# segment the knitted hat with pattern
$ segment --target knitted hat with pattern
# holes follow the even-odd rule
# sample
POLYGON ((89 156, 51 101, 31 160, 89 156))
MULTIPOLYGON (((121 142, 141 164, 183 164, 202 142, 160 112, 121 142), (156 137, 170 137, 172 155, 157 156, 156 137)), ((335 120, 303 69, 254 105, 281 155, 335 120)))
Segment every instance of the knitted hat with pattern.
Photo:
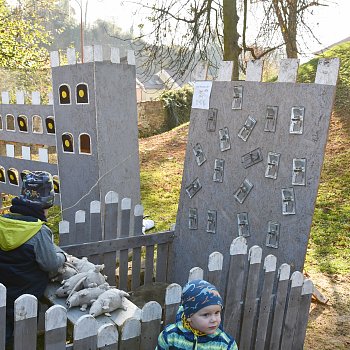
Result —
POLYGON ((219 305, 223 308, 223 302, 221 297, 218 291, 215 286, 204 280, 194 280, 187 283, 184 287, 182 291, 182 304, 184 311, 185 317, 189 317, 193 314, 205 307, 212 305, 219 305))

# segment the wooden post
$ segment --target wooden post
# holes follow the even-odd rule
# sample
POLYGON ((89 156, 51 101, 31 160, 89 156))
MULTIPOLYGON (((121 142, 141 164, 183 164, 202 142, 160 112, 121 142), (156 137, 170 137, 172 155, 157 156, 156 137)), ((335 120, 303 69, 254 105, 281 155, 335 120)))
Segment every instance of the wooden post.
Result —
MULTIPOLYGON (((105 197, 104 237, 105 240, 117 238, 118 228, 118 194, 113 191, 109 191, 105 197)), ((104 253, 104 257, 103 259, 105 267, 104 272, 107 276, 108 283, 111 285, 115 285, 116 283, 115 268, 116 270, 116 252, 110 252, 104 253)))
POLYGON ((219 252, 214 252, 209 255, 208 268, 208 282, 212 283, 218 290, 221 296, 222 295, 223 297, 223 292, 224 288, 220 285, 222 275, 223 259, 223 255, 219 252))
POLYGON ((254 336, 253 331, 255 328, 257 304, 257 294, 260 276, 260 271, 262 255, 262 251, 261 247, 257 246, 252 246, 249 251, 249 271, 247 283, 246 294, 244 304, 242 327, 241 335, 239 343, 242 350, 246 349, 250 349, 252 341, 254 336))
POLYGON ((98 330, 97 348, 100 350, 118 350, 118 330, 117 328, 114 324, 110 323, 109 324, 105 324, 101 326, 98 330))
POLYGON ((45 350, 66 350, 66 336, 67 316, 67 312, 66 308, 60 305, 54 305, 47 310, 45 314, 45 350))
POLYGON ((37 316, 38 302, 36 297, 32 295, 27 294, 23 294, 15 300, 14 307, 14 350, 36 349, 37 341, 37 316))
POLYGON ((198 279, 203 279, 204 275, 204 272, 202 268, 198 267, 193 267, 190 271, 189 273, 188 282, 198 279))
POLYGON ((162 315, 162 308, 159 303, 154 301, 150 301, 144 305, 142 310, 141 323, 141 339, 140 350, 145 350, 154 349, 157 345, 157 339, 160 332, 161 321, 162 315))
MULTIPOLYGON (((121 225, 120 238, 129 237, 130 231, 130 222, 131 202, 131 198, 123 198, 121 204, 121 225)), ((120 251, 119 268, 119 289, 128 290, 128 249, 124 249, 120 251)))
MULTIPOLYGON (((138 287, 140 286, 141 260, 141 249, 142 248, 138 247, 133 249, 132 258, 132 274, 131 289, 134 290, 138 287)), ((142 235, 143 216, 144 210, 143 206, 141 205, 136 205, 134 209, 134 230, 133 235, 136 236, 142 235)))
POLYGON ((173 283, 168 286, 166 290, 165 297, 165 306, 164 327, 168 324, 173 323, 175 320, 178 309, 181 302, 181 298, 182 290, 181 286, 175 283, 173 283))
POLYGON ((119 345, 119 350, 124 350, 139 349, 140 343, 141 328, 141 324, 140 321, 134 318, 128 318, 124 323, 122 328, 120 344, 119 345))
POLYGON ((286 312, 283 330, 281 345, 281 349, 286 350, 290 350, 292 349, 294 333, 296 325, 298 313, 299 305, 300 304, 302 287, 304 278, 302 273, 296 270, 291 277, 291 288, 289 293, 288 304, 286 312))
POLYGON ((73 339, 73 344, 74 350, 78 350, 95 349, 97 348, 97 323, 95 319, 90 315, 82 315, 78 320, 74 326, 73 339))
POLYGON ((306 278, 303 283, 301 295, 301 300, 299 304, 299 308, 298 317, 294 334, 293 344, 292 349, 303 349, 306 332, 307 326, 310 307, 312 295, 314 290, 312 281, 306 278))
POLYGON ((240 236, 233 240, 230 247, 230 262, 227 280, 228 280, 225 297, 224 322, 224 329, 237 340, 239 339, 242 310, 242 300, 244 288, 244 284, 245 268, 247 260, 247 245, 245 237, 240 236))
POLYGON ((74 243, 84 243, 89 241, 89 237, 87 237, 86 220, 86 212, 83 210, 78 210, 75 214, 75 226, 74 243))
POLYGON ((264 350, 265 348, 266 336, 268 328, 271 309, 272 301, 272 294, 273 290, 276 271, 277 258, 273 255, 269 255, 265 258, 264 265, 264 271, 265 271, 262 290, 261 295, 257 328, 255 344, 254 350, 264 350))
POLYGON ((282 264, 279 269, 279 279, 277 289, 276 299, 272 323, 271 337, 270 342, 269 340, 270 345, 269 349, 274 350, 278 350, 280 347, 280 343, 282 328, 285 309, 287 295, 288 291, 290 271, 290 266, 287 264, 282 264))
POLYGON ((70 225, 69 221, 66 221, 64 220, 59 222, 59 245, 61 246, 65 246, 69 244, 70 243, 74 243, 70 241, 70 225))

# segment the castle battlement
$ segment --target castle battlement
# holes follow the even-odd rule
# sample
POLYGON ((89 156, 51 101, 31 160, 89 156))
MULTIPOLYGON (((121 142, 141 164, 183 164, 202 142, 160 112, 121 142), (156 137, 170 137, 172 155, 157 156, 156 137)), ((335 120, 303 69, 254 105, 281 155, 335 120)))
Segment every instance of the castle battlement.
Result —
MULTIPOLYGON (((19 90, 16 93, 15 99, 15 103, 11 103, 10 100, 10 92, 8 91, 2 91, 1 94, 1 104, 4 105, 24 105, 26 104, 25 100, 26 92, 19 90)), ((41 97, 41 95, 39 91, 34 91, 30 93, 31 97, 31 102, 30 104, 34 106, 47 105, 53 105, 53 96, 52 92, 48 92, 48 103, 46 104, 42 104, 41 97)))
MULTIPOLYGON (((95 62, 109 61, 112 63, 119 64, 121 63, 120 56, 120 52, 119 48, 111 47, 108 53, 108 57, 105 57, 106 52, 104 52, 102 45, 95 45, 93 46, 84 46, 83 61, 84 62, 80 64, 95 62)), ((77 57, 75 48, 67 48, 66 52, 67 64, 69 65, 73 65, 77 64, 77 57)), ((54 51, 50 53, 51 67, 57 67, 63 65, 60 61, 60 55, 58 51, 54 51)), ((131 65, 135 65, 135 56, 133 50, 127 50, 127 64, 131 65)))

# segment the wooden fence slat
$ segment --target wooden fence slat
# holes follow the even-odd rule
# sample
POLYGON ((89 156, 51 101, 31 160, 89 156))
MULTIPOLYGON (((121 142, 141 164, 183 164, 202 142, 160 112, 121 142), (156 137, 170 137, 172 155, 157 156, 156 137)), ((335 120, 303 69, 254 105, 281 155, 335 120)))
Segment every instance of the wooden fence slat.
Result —
POLYGON ((97 348, 97 323, 95 319, 90 315, 82 315, 78 320, 74 326, 73 337, 73 344, 74 350, 83 350, 92 349, 92 350, 97 348))
POLYGON ((161 324, 162 312, 162 308, 160 304, 154 301, 150 301, 144 305, 142 310, 141 323, 141 339, 140 350, 147 350, 154 349, 157 345, 157 339, 160 332, 161 324))
MULTIPOLYGON (((107 240, 117 238, 118 230, 118 209, 119 205, 118 202, 119 198, 117 193, 113 191, 110 191, 106 194, 105 199, 104 236, 104 240, 107 240)), ((107 276, 107 280, 110 285, 115 285, 116 283, 115 273, 116 263, 117 258, 116 255, 116 251, 104 252, 103 260, 105 265, 104 272, 107 276)))
POLYGON ((241 350, 250 349, 254 334, 253 333, 254 328, 254 324, 256 320, 257 300, 257 295, 258 287, 260 276, 260 271, 262 255, 262 248, 258 246, 252 246, 249 251, 249 268, 247 284, 246 293, 244 304, 242 324, 242 329, 241 336, 239 341, 239 345, 241 350))
POLYGON ((82 210, 78 210, 75 214, 75 232, 73 236, 73 238, 74 242, 79 243, 83 243, 89 241, 89 239, 87 236, 86 217, 86 212, 82 210))
POLYGON ((294 334, 293 344, 292 349, 295 350, 302 350, 303 348, 306 332, 309 314, 310 307, 313 291, 313 284, 311 280, 305 278, 302 288, 301 296, 301 300, 299 304, 299 308, 298 317, 294 334))
POLYGON ((230 262, 228 275, 227 279, 228 281, 226 289, 225 298, 224 321, 224 329, 237 340, 239 339, 240 331, 240 322, 242 311, 242 300, 244 285, 245 268, 247 260, 247 245, 245 237, 240 236, 233 240, 230 247, 230 262))
POLYGON ((222 287, 220 283, 221 281, 223 262, 223 256, 224 255, 219 252, 214 252, 209 255, 208 268, 208 282, 214 285, 218 290, 221 296, 222 294, 223 296, 223 291, 221 287, 222 287))
POLYGON ((97 348, 100 350, 118 350, 118 330, 117 328, 114 324, 110 323, 109 324, 105 324, 101 326, 98 330, 97 341, 97 348))
POLYGON ((102 240, 102 232, 101 211, 101 202, 99 201, 92 201, 90 204, 90 241, 98 241, 102 240))
MULTIPOLYGON (((131 198, 123 198, 121 204, 121 228, 119 237, 122 238, 129 237, 130 233, 130 224, 131 202, 131 198)), ((128 249, 120 250, 119 257, 119 289, 128 290, 128 249)))
POLYGON ((169 251, 169 245, 170 244, 167 243, 163 244, 158 244, 157 246, 157 250, 156 271, 156 276, 155 281, 158 282, 166 282, 167 280, 167 272, 168 264, 167 266, 169 251))
POLYGON ((32 295, 27 294, 23 294, 15 300, 14 307, 14 349, 19 350, 36 349, 37 339, 37 316, 38 302, 36 297, 32 295))
POLYGON ((151 284, 153 280, 154 258, 154 245, 149 245, 151 246, 146 246, 145 266, 144 277, 144 285, 151 284))
POLYGON ((64 220, 59 222, 59 245, 62 246, 72 243, 70 239, 70 225, 69 221, 64 220))
MULTIPOLYGON (((6 287, 2 284, 0 282, 0 325, 5 325, 6 323, 6 287)), ((5 349, 6 331, 6 327, 0 326, 0 349, 5 349)))
POLYGON ((124 323, 122 328, 120 342, 119 346, 119 350, 129 350, 133 349, 138 350, 140 345, 141 327, 141 321, 134 318, 128 318, 124 323))
POLYGON ((163 322, 164 327, 168 324, 175 322, 176 314, 178 310, 181 300, 182 289, 180 285, 175 283, 172 283, 166 288, 165 299, 164 324, 163 322))
POLYGON ((300 271, 295 271, 291 277, 291 286, 289 294, 288 302, 283 329, 281 345, 281 349, 286 350, 292 349, 293 339, 295 329, 297 320, 299 304, 300 303, 302 287, 303 283, 303 275, 300 271))
MULTIPOLYGON (((132 250, 132 269, 131 286, 131 290, 135 290, 137 288, 141 285, 140 277, 141 271, 141 249, 142 248, 138 247, 132 250)), ((139 204, 135 206, 134 211, 134 227, 133 236, 139 236, 143 234, 142 232, 143 220, 143 215, 144 211, 143 206, 139 204)))
POLYGON ((284 314, 287 297, 289 282, 290 270, 290 266, 287 264, 282 264, 279 269, 279 278, 276 297, 272 323, 271 336, 269 340, 269 345, 270 343, 269 350, 278 350, 280 345, 281 334, 282 330, 284 314))
POLYGON ((277 258, 273 255, 269 255, 265 257, 264 266, 264 270, 265 270, 263 283, 262 292, 258 316, 258 321, 256 335, 255 345, 254 350, 264 350, 265 348, 266 336, 268 328, 269 320, 271 312, 272 299, 272 295, 274 284, 275 279, 277 258))
POLYGON ((66 337, 67 315, 67 309, 60 305, 54 305, 48 309, 45 313, 45 350, 66 350, 66 337))
POLYGON ((202 268, 198 267, 193 267, 190 271, 189 273, 188 282, 199 279, 203 279, 204 275, 204 272, 202 268))

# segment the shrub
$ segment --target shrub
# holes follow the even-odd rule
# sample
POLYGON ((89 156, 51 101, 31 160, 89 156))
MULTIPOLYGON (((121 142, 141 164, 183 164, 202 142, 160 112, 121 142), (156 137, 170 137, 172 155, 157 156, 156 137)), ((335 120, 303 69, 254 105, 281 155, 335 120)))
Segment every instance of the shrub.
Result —
POLYGON ((167 113, 167 122, 169 129, 171 129, 186 122, 190 119, 191 106, 193 93, 193 89, 191 85, 187 85, 182 88, 174 90, 168 90, 162 93, 159 98, 163 103, 167 113))

